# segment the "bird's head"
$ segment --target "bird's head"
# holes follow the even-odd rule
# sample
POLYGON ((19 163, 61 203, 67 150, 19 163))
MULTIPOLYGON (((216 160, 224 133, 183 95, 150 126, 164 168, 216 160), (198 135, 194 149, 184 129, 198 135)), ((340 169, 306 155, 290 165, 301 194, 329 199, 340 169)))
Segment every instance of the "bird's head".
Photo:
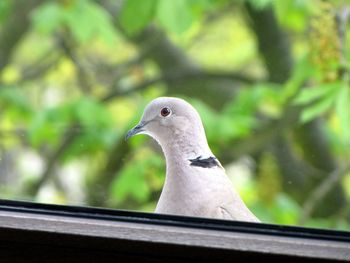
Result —
POLYGON ((199 115, 193 106, 192 106, 187 102, 179 98, 167 97, 159 97, 150 102, 146 107, 139 123, 127 133, 126 138, 127 139, 137 134, 145 134, 149 135, 158 141, 162 145, 166 144, 179 138, 187 138, 190 140, 203 140, 203 136, 206 142, 203 126, 199 115))

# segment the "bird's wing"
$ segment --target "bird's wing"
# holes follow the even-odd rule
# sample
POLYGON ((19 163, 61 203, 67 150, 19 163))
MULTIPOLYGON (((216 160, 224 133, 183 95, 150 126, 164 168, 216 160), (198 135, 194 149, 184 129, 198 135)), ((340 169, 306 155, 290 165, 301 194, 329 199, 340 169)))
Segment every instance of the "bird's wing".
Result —
POLYGON ((259 222, 260 222, 258 218, 250 211, 241 198, 238 193, 234 190, 232 185, 231 197, 220 205, 218 209, 223 219, 231 219, 240 221, 259 222))
POLYGON ((231 181, 227 176, 223 169, 220 173, 221 175, 220 185, 221 191, 218 193, 217 214, 218 217, 224 219, 229 219, 241 221, 260 222, 258 218, 250 211, 241 198, 239 194, 235 189, 231 181))
POLYGON ((256 222, 260 222, 260 220, 244 205, 238 208, 228 204, 229 205, 223 205, 219 207, 219 213, 221 214, 221 218, 224 219, 230 219, 240 221, 256 222))

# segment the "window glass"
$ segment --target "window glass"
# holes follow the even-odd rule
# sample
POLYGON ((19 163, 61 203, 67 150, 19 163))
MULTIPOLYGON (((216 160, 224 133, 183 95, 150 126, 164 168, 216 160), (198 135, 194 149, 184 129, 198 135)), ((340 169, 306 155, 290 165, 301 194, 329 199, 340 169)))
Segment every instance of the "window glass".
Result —
MULTIPOLYGON (((149 137, 141 135, 125 140, 126 132, 138 123, 147 104, 159 96, 174 96, 185 99, 196 108, 202 119, 210 148, 225 169, 227 175, 247 206, 262 222, 279 224, 350 230, 350 165, 350 118, 349 25, 350 13, 347 1, 251 0, 240 1, 180 0, 147 0, 103 1, 81 0, 41 1, 1 0, 0 5, 0 198, 60 204, 92 206, 153 212, 164 184, 166 169, 165 159, 159 145, 149 137)), ((198 163, 213 156, 193 156, 198 163)), ((172 114, 165 109, 160 115, 172 114)), ((205 172, 212 168, 202 167, 205 172)))

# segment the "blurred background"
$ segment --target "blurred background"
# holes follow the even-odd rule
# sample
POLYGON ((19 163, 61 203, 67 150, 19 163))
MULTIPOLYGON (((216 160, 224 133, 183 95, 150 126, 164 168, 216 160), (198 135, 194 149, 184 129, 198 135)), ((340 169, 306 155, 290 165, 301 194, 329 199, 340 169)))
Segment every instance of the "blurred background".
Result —
POLYGON ((264 222, 281 224, 350 230, 350 106, 349 35, 350 1, 292 0, 88 0, 0 0, 0 198, 62 204, 95 206, 153 212, 164 182, 165 166, 164 158, 158 145, 147 136, 137 136, 125 143, 124 138, 125 132, 137 123, 146 104, 158 96, 176 96, 184 98, 194 105, 202 116, 210 146, 225 168, 232 181, 251 210, 264 222))

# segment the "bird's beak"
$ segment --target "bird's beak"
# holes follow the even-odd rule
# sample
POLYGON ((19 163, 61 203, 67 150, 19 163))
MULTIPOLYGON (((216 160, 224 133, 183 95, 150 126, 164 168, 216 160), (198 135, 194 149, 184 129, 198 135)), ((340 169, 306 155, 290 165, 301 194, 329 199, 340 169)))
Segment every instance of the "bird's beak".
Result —
POLYGON ((125 137, 125 141, 126 140, 135 135, 145 130, 143 129, 146 123, 141 121, 140 123, 130 130, 128 131, 125 137))

